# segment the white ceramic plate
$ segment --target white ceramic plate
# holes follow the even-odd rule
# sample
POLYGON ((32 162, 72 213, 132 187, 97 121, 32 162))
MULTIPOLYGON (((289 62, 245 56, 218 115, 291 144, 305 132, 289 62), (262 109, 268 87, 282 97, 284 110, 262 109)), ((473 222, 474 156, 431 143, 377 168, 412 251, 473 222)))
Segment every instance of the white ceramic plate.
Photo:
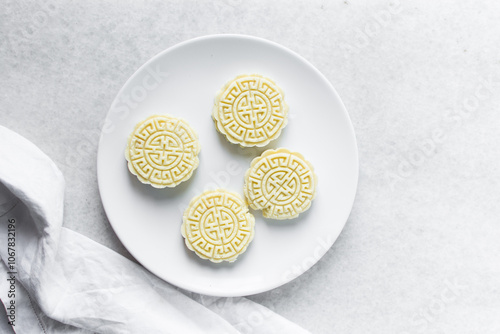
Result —
POLYGON ((109 220, 119 238, 132 255, 144 266, 159 277, 182 288, 203 294, 219 296, 241 296, 263 292, 277 287, 294 279, 315 264, 331 246, 341 232, 351 210, 357 185, 358 163, 355 135, 347 112, 335 90, 323 75, 302 57, 280 45, 260 38, 238 35, 215 35, 195 39, 179 44, 159 54, 145 64, 128 80, 115 99, 109 112, 101 136, 98 155, 98 176, 101 198, 109 220), (317 195, 309 211, 290 221, 276 221, 264 219, 260 211, 252 211, 256 218, 255 237, 245 253, 234 263, 215 264, 199 258, 185 247, 180 231, 183 212, 191 198, 208 189, 220 187, 243 194, 244 174, 252 159, 268 148, 285 147, 302 153, 314 166, 319 179, 317 195), (278 139, 263 149, 242 149, 230 143, 216 131, 211 116, 215 93, 230 79, 245 73, 258 73, 272 78, 285 91, 285 99, 290 108, 288 124, 278 139), (136 124, 150 115, 166 113, 185 118, 197 132, 201 143, 200 164, 191 179, 172 189, 156 189, 141 183, 128 171, 124 153, 128 136, 136 124))

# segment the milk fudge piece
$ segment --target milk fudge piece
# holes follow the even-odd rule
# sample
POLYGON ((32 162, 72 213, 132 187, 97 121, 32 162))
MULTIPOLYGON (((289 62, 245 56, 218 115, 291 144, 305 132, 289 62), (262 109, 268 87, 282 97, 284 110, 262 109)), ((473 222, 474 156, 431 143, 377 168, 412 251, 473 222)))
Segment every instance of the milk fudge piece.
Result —
POLYGON ((284 102, 284 92, 272 80, 260 75, 254 74, 252 75, 241 75, 230 81, 216 94, 215 103, 212 113, 212 117, 215 123, 216 129, 226 137, 231 143, 238 144, 243 147, 262 147, 280 136, 281 131, 287 124, 288 105, 284 102))
POLYGON ((317 177, 312 166, 300 153, 294 152, 284 148, 273 150, 267 150, 263 154, 252 161, 251 166, 246 172, 245 177, 244 193, 251 208, 263 211, 263 216, 267 218, 277 219, 281 220, 295 218, 301 213, 309 209, 311 203, 315 196, 317 185, 317 177))
POLYGON ((138 123, 128 139, 127 147, 125 151, 125 157, 128 162, 128 169, 133 174, 143 183, 148 184, 156 188, 174 187, 180 183, 189 179, 199 164, 198 155, 200 151, 200 146, 197 134, 185 120, 168 115, 154 115, 138 123))
POLYGON ((234 262, 240 254, 244 253, 254 236, 254 228, 255 220, 243 199, 235 193, 221 189, 213 191, 207 191, 192 199, 183 216, 183 222, 181 228, 181 234, 185 239, 185 243, 188 248, 196 253, 200 258, 209 260, 213 262, 218 263, 223 261, 234 262))

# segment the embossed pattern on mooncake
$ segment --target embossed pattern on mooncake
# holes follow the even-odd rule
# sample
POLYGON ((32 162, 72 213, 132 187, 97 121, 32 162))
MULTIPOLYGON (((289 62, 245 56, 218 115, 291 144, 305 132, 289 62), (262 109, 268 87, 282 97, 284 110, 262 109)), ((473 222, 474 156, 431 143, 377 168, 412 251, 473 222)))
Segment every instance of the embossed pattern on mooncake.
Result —
POLYGON ((287 124, 288 107, 284 100, 284 93, 271 79, 258 75, 240 75, 228 83, 217 93, 212 114, 217 130, 223 134, 232 143, 239 144, 244 147, 256 146, 261 147, 266 145, 271 141, 279 137, 281 131, 287 124))
POLYGON ((198 154, 200 150, 200 146, 197 135, 187 122, 181 119, 167 115, 154 115, 137 124, 133 132, 129 137, 125 155, 130 172, 135 175, 143 183, 149 184, 156 188, 174 187, 180 183, 189 179, 199 164, 198 154))
POLYGON ((267 150, 261 156, 254 159, 245 175, 245 181, 244 192, 250 206, 254 209, 259 210, 263 210, 263 216, 268 218, 277 219, 289 219, 294 218, 309 208, 315 196, 317 184, 317 177, 311 164, 299 153, 290 151, 287 149, 282 148, 275 150, 267 150))
POLYGON ((182 235, 185 239, 185 243, 188 248, 196 253, 200 258, 207 259, 216 263, 224 261, 232 262, 236 260, 238 256, 244 252, 254 236, 254 228, 255 220, 253 216, 249 211, 245 202, 237 194, 224 190, 221 189, 213 191, 208 191, 192 199, 183 216, 183 223, 181 227, 181 231, 182 235))

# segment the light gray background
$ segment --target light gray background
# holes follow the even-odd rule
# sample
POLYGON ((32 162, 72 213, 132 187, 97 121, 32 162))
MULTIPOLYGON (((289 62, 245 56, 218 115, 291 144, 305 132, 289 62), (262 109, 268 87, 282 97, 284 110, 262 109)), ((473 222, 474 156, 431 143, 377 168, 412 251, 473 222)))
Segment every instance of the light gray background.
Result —
POLYGON ((101 125, 114 97, 131 74, 152 56, 175 44, 197 36, 218 33, 238 33, 254 35, 278 42, 302 55, 320 70, 335 86, 350 113, 357 135, 360 157, 359 189, 351 216, 337 242, 318 264, 299 278, 281 288, 250 297, 314 333, 499 333, 500 326, 500 3, 496 1, 344 1, 245 1, 241 0, 209 1, 79 1, 47 0, 36 2, 1 0, 0 5, 0 123, 28 138, 54 159, 66 178, 65 225, 129 257, 111 228, 100 203, 96 175, 96 154, 101 125))

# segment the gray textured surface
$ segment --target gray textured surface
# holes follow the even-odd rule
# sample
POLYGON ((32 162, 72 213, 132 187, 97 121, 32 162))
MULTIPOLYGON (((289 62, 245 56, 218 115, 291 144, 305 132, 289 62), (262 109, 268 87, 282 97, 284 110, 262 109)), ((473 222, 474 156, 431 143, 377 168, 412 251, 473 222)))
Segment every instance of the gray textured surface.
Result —
POLYGON ((0 8, 0 124, 11 128, 35 143, 57 162, 66 179, 65 225, 129 257, 110 227, 99 199, 96 176, 96 152, 101 124, 114 97, 130 75, 153 55, 177 43, 201 35, 217 33, 243 33, 267 38, 285 45, 311 61, 335 86, 347 107, 356 130, 360 155, 360 178, 358 194, 350 219, 336 244, 315 267, 293 282, 272 291, 251 297, 315 333, 500 333, 500 166, 500 116, 500 4, 496 1, 450 1, 391 4, 387 1, 304 1, 300 2, 227 0, 223 1, 89 1, 73 2, 49 0, 38 3, 1 0, 0 8))

